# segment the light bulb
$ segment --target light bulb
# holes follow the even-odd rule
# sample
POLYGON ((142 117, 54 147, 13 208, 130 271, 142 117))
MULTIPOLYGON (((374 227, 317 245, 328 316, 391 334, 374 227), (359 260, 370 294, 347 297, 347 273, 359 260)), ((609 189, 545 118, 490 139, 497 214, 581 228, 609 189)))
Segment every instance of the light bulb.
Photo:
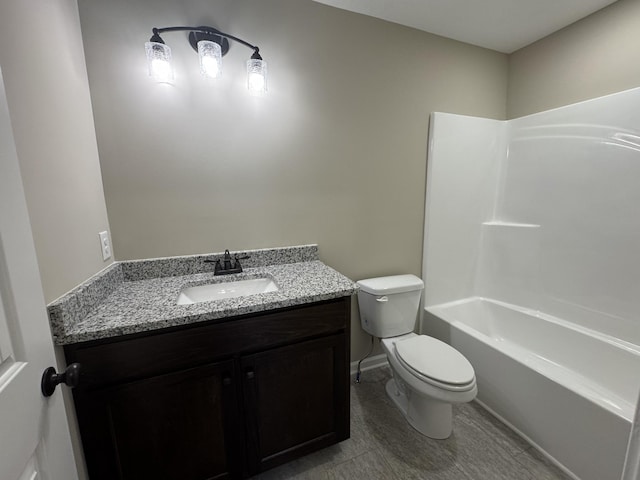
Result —
POLYGON ((205 76, 211 78, 218 78, 221 72, 217 62, 213 58, 209 57, 203 57, 201 60, 201 73, 205 76))
POLYGON ((261 59, 256 59, 252 58, 247 61, 247 87, 251 94, 256 95, 260 95, 266 93, 267 89, 267 65, 265 61, 261 59))
POLYGON ((202 40, 197 43, 201 74, 206 78, 219 78, 222 72, 222 61, 221 48, 219 44, 215 42, 206 40, 202 40))
POLYGON ((171 48, 164 44, 157 42, 146 42, 145 47, 149 72, 149 76, 159 83, 171 83, 174 78, 173 69, 171 63, 171 48))
POLYGON ((160 59, 153 59, 151 63, 152 76, 157 80, 162 81, 172 80, 171 64, 168 61, 160 59))

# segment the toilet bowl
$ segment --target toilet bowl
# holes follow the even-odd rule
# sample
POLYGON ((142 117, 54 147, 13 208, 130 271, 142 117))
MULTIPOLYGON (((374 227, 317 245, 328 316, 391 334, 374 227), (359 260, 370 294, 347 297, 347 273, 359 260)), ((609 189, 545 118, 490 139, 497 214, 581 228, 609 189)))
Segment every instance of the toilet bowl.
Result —
POLYGON ((459 352, 443 342, 431 337, 410 333, 397 337, 382 339, 381 343, 393 373, 393 378, 388 381, 385 388, 388 395, 403 414, 411 426, 424 435, 436 439, 446 439, 452 434, 452 404, 470 402, 478 394, 475 376, 472 366, 459 352))
POLYGON ((474 399, 477 393, 475 374, 472 366, 462 354, 449 345, 437 339, 413 332, 418 319, 420 299, 424 284, 421 279, 413 275, 397 275, 386 277, 373 278, 359 281, 358 302, 362 326, 365 331, 380 339, 394 376, 386 384, 386 392, 414 428, 425 436, 436 439, 448 438, 452 431, 452 404, 468 402, 474 399))

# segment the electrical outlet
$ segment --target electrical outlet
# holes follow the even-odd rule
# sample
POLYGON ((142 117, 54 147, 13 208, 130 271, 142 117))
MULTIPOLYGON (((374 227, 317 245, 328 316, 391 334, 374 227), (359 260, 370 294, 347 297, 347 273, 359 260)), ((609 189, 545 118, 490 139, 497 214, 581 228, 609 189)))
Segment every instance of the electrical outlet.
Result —
POLYGON ((102 252, 103 260, 107 260, 112 257, 111 248, 108 231, 99 232, 100 243, 102 252))

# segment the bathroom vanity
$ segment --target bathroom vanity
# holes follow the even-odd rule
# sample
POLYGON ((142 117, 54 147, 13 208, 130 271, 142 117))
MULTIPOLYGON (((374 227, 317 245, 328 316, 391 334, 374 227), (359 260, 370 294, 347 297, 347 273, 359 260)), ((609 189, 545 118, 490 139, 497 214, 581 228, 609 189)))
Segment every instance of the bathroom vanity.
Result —
POLYGON ((174 304, 177 289, 195 283, 218 281, 201 273, 164 278, 160 282, 154 277, 119 284, 77 323, 61 324, 70 314, 57 316, 54 304, 49 307, 52 324, 58 326, 57 342, 63 344, 67 363, 80 363, 82 370, 80 385, 72 391, 90 479, 131 479, 149 478, 182 479, 245 478, 349 437, 349 366, 351 294, 356 290, 352 282, 316 260, 247 268, 247 275, 270 275, 280 289, 276 292, 170 308, 172 317, 163 317, 159 327, 150 317, 169 296, 174 304), (139 293, 147 287, 156 291, 155 301, 139 293), (138 297, 139 304, 122 300, 130 294, 138 297), (122 302, 134 307, 127 318, 122 302), (290 280, 295 293, 287 288, 290 280))

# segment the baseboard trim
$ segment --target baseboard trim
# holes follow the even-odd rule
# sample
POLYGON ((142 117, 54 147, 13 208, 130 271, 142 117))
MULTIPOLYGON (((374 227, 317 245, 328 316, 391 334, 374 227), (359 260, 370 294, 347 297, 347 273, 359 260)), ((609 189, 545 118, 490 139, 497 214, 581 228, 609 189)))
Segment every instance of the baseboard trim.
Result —
MULTIPOLYGON (((361 362, 361 371, 365 371, 380 367, 388 364, 386 354, 384 353, 367 358, 361 362)), ((358 361, 353 361, 355 362, 351 362, 350 367, 351 375, 357 374, 358 361)))

